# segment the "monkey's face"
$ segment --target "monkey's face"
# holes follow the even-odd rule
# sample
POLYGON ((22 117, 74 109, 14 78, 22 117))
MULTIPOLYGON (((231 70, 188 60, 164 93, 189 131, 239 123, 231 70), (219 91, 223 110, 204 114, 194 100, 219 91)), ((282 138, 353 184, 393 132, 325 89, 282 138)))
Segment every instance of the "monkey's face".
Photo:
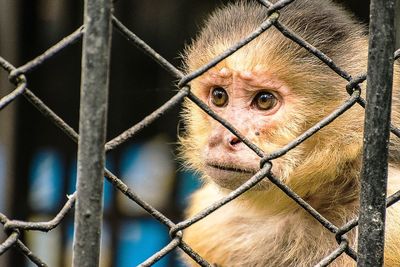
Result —
MULTIPOLYGON (((272 152, 286 144, 300 133, 301 117, 301 112, 297 107, 301 101, 284 82, 260 67, 256 67, 249 70, 240 70, 226 66, 216 67, 193 82, 192 87, 193 92, 221 117, 228 121, 243 135, 267 153, 272 152)), ((235 189, 255 174, 259 169, 260 157, 221 124, 197 109, 190 107, 188 111, 189 134, 192 143, 189 149, 192 154, 189 157, 190 163, 221 187, 229 189, 235 189)), ((297 164, 295 160, 284 157, 274 161, 273 172, 282 175, 297 164)), ((264 189, 269 186, 269 182, 265 181, 258 186, 259 189, 264 189)))

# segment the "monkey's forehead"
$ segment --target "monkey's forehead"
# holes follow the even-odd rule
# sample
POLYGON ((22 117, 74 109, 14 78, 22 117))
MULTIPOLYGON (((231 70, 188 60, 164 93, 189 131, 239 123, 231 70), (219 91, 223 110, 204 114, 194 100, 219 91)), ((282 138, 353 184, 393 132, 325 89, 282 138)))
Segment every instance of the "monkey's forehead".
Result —
POLYGON ((245 69, 245 70, 231 68, 225 65, 223 66, 217 66, 208 71, 197 79, 194 84, 203 87, 207 88, 217 86, 230 86, 234 84, 236 86, 241 85, 248 90, 270 89, 275 90, 283 90, 282 94, 286 94, 284 88, 289 88, 285 81, 281 79, 277 76, 261 66, 250 70, 245 69))
POLYGON ((259 64, 252 65, 248 67, 240 64, 236 64, 232 65, 230 61, 225 61, 220 63, 203 74, 199 79, 216 79, 239 78, 246 81, 273 79, 277 79, 277 76, 269 67, 259 64))
POLYGON ((224 61, 218 64, 207 72, 206 73, 211 76, 225 77, 229 77, 235 74, 240 76, 243 80, 244 79, 250 80, 254 78, 254 75, 261 75, 268 72, 268 68, 267 67, 260 64, 256 64, 248 66, 246 66, 242 64, 231 64, 234 62, 227 60, 224 61))

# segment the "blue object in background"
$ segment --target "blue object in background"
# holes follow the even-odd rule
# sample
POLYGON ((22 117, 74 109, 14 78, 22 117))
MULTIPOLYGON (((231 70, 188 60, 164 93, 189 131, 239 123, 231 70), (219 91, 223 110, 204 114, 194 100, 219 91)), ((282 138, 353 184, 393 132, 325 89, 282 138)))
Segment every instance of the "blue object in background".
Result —
POLYGON ((178 174, 177 191, 177 196, 176 200, 180 208, 182 208, 186 207, 190 196, 193 192, 201 186, 201 181, 199 175, 192 171, 188 170, 183 170, 185 171, 180 171, 178 174))
POLYGON ((41 149, 33 157, 29 172, 29 185, 28 202, 32 210, 36 212, 50 213, 56 211, 59 207, 61 199, 64 199, 63 192, 63 188, 64 166, 63 166, 60 154, 51 149, 41 149))
MULTIPOLYGON (((103 207, 105 211, 109 210, 110 207, 112 203, 112 199, 113 187, 108 181, 106 178, 104 182, 103 193, 103 207)), ((70 169, 70 175, 67 188, 67 194, 71 194, 76 191, 77 173, 77 160, 74 160, 72 165, 70 169)), ((112 160, 108 155, 106 158, 106 168, 112 171, 113 171, 113 167, 114 165, 112 160)))
MULTIPOLYGON (((176 173, 174 160, 174 156, 165 136, 160 135, 144 143, 131 145, 122 154, 120 164, 120 178, 143 199, 157 209, 162 210, 166 209, 169 205, 173 204, 173 200, 171 196, 172 189, 176 173)), ((135 216, 148 214, 144 210, 132 201, 122 194, 117 194, 118 207, 122 213, 135 216)))
MULTIPOLYGON (((143 262, 164 247, 168 243, 169 239, 167 228, 165 226, 151 218, 146 218, 133 221, 124 221, 121 225, 118 235, 118 240, 116 252, 116 267, 129 267, 136 266, 143 262)), ((157 267, 165 267, 169 266, 168 263, 172 255, 168 254, 155 264, 152 266, 157 267)))
MULTIPOLYGON (((147 142, 129 147, 121 156, 119 173, 128 185, 140 195, 158 209, 163 209, 173 205, 175 199, 182 206, 187 202, 187 198, 200 184, 198 177, 193 172, 185 171, 176 173, 173 154, 165 139, 161 136, 147 142), (178 175, 177 197, 171 195, 174 177, 178 175)), ((136 216, 148 214, 123 194, 117 194, 120 198, 117 204, 120 211, 134 217, 110 224, 109 218, 105 216, 103 225, 100 267, 114 266, 118 267, 135 266, 143 262, 164 247, 170 240, 167 227, 151 218, 136 216), (112 240, 116 241, 114 249, 112 240), (113 224, 113 229, 109 228, 113 224)), ((72 194, 76 189, 77 168, 75 159, 68 169, 68 173, 64 173, 66 168, 60 153, 51 149, 42 149, 35 154, 32 160, 29 173, 29 190, 28 201, 31 206, 33 217, 42 214, 52 214, 58 211, 61 204, 66 199, 65 192, 72 194), (65 177, 69 178, 67 183, 63 182, 65 177)), ((53 262, 62 255, 65 266, 70 266, 72 258, 73 223, 71 219, 67 219, 67 225, 64 248, 61 252, 60 248, 54 248, 62 253, 55 253, 48 261, 53 262)), ((38 250, 47 260, 48 256, 42 248, 41 242, 49 246, 57 240, 61 241, 60 228, 54 236, 45 242, 42 242, 42 235, 38 234, 29 235, 29 241, 34 251, 38 250)), ((183 266, 175 252, 167 255, 153 266, 157 267, 183 266)), ((106 212, 112 208, 113 186, 106 180, 104 184, 104 208, 106 212)), ((2 154, 0 149, 0 194, 3 188, 2 184, 2 154)), ((108 155, 106 162, 106 167, 113 171, 114 161, 108 155)))

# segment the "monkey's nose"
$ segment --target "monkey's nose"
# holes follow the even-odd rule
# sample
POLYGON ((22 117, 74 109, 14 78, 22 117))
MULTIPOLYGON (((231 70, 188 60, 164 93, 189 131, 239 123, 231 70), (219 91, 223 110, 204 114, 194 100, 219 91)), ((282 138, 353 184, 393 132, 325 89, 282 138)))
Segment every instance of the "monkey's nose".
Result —
POLYGON ((229 139, 229 141, 228 141, 230 146, 234 147, 238 144, 241 143, 241 140, 235 136, 231 136, 229 139))

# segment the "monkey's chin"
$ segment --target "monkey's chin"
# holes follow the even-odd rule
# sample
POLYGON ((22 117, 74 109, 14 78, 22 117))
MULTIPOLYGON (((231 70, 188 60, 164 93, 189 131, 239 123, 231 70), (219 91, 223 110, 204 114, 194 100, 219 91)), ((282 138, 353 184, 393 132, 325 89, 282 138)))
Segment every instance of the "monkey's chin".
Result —
MULTIPOLYGON (((254 176, 258 170, 249 169, 233 166, 228 166, 213 164, 207 164, 205 168, 205 174, 212 179, 212 181, 221 187, 225 189, 234 190, 241 186, 244 183, 254 176)), ((265 190, 269 187, 270 181, 260 181, 257 185, 252 188, 255 190, 265 190)))

